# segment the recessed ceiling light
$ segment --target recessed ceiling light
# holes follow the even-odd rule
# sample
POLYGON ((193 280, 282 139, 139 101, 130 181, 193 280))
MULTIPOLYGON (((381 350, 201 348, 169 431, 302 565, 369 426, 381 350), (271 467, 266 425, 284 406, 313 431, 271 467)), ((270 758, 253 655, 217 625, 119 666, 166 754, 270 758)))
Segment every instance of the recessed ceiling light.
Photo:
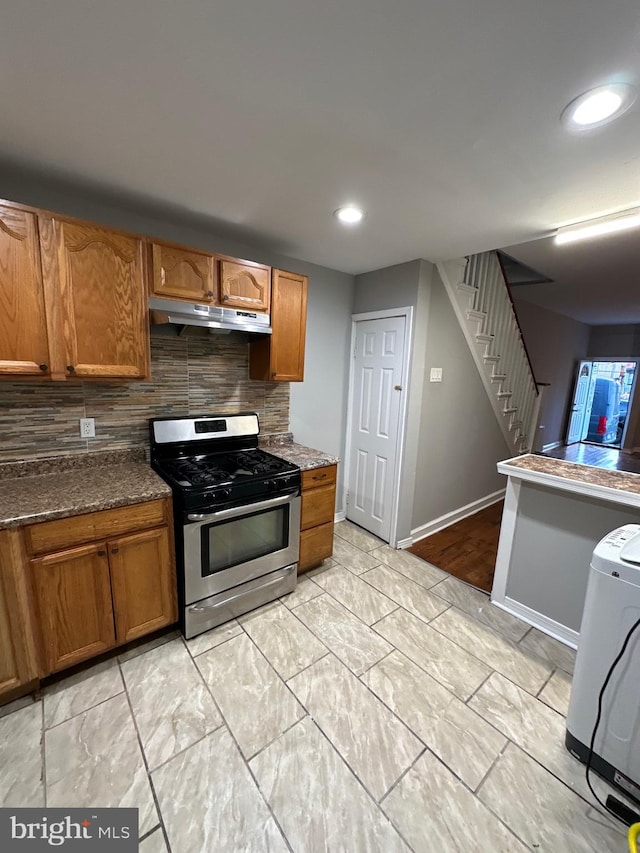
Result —
POLYGON ((578 223, 558 229, 555 236, 555 241, 558 245, 584 239, 588 239, 634 228, 640 227, 640 208, 636 208, 578 223))
POLYGON ((603 125, 619 117, 633 104, 636 94, 634 89, 631 85, 623 83, 617 83, 596 88, 585 93, 576 98, 566 107, 561 116, 561 120, 570 130, 579 132, 603 125))
POLYGON ((363 210, 353 205, 346 205, 336 210, 334 214, 342 223, 351 225, 359 223, 365 215, 363 210))

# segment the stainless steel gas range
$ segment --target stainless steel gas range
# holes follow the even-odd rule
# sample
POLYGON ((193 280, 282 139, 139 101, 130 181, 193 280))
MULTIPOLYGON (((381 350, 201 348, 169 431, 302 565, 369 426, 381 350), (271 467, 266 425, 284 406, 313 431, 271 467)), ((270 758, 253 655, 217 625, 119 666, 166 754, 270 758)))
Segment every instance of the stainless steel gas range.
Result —
POLYGON ((151 419, 151 465, 172 488, 173 493, 181 620, 185 637, 190 638, 295 589, 296 583, 300 525, 300 472, 297 467, 258 448, 259 421, 255 412, 230 415, 151 419))

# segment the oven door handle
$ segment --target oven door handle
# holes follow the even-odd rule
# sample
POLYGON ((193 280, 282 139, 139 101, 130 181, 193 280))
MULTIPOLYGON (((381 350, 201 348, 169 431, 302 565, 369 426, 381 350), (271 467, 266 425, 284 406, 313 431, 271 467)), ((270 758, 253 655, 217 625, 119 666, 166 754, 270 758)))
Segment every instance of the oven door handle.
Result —
POLYGON ((295 493, 281 496, 251 504, 246 504, 240 507, 236 507, 212 513, 204 514, 195 513, 187 515, 187 520, 193 522, 201 522, 216 521, 246 515, 253 510, 260 510, 273 508, 291 502, 292 499, 296 497, 295 493))

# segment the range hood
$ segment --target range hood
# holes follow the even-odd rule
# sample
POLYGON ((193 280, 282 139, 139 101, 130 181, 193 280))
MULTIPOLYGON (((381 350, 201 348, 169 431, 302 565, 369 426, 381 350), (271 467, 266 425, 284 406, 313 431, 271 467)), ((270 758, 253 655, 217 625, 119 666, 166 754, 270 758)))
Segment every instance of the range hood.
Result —
POLYGON ((208 328, 211 330, 238 331, 267 334, 272 334, 269 314, 234 309, 196 303, 192 303, 158 297, 149 297, 148 305, 153 323, 169 323, 187 326, 196 326, 208 328))

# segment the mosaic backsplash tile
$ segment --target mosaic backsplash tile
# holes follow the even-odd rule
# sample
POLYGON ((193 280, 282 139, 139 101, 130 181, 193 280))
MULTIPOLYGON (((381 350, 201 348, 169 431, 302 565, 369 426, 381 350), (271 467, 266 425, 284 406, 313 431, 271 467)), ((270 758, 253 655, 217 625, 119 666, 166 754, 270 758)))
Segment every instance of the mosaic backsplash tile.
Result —
POLYGON ((233 333, 229 335, 184 336, 170 335, 163 331, 151 337, 151 381, 126 384, 121 382, 0 382, 0 460, 7 461, 84 451, 90 452, 148 446, 148 418, 162 416, 255 411, 259 414, 261 434, 286 433, 289 428, 289 383, 259 383, 248 379, 248 347, 246 337, 233 333), (79 437, 79 421, 81 417, 95 417, 96 438, 88 440, 79 437))

